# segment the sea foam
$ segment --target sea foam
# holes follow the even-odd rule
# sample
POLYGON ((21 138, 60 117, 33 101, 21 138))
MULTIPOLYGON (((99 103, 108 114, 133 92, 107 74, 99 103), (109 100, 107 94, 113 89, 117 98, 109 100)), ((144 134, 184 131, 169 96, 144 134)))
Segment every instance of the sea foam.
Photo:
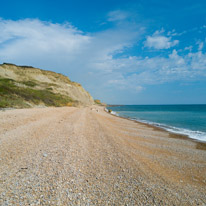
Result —
POLYGON ((194 131, 187 129, 175 127, 169 126, 165 124, 162 124, 149 121, 136 119, 137 118, 128 118, 139 122, 140 122, 144 123, 161 128, 172 133, 184 135, 188 136, 189 138, 198 140, 204 142, 206 142, 206 133, 201 131, 194 131))
MULTIPOLYGON (((132 118, 128 116, 122 115, 121 115, 121 111, 119 114, 119 112, 111 111, 111 114, 118 116, 121 116, 125 118, 126 118, 140 122, 144 123, 161 128, 167 131, 172 133, 184 135, 189 137, 189 138, 204 142, 206 142, 206 132, 200 131, 195 131, 188 129, 176 127, 167 125, 167 124, 158 123, 147 120, 143 120, 138 118, 132 118)), ((105 111, 109 112, 110 111, 106 108, 105 107, 105 111)))

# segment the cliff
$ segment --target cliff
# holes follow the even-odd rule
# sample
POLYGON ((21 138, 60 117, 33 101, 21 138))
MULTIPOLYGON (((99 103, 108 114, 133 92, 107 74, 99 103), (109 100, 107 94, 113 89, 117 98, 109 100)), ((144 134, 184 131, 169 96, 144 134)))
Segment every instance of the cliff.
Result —
POLYGON ((50 71, 46 71, 41 69, 35 68, 28 66, 19 66, 12 64, 5 63, 0 65, 0 107, 13 107, 18 108, 29 107, 33 107, 38 105, 47 106, 76 106, 81 105, 85 106, 94 104, 94 100, 91 96, 79 83, 73 82, 67 77, 61 74, 50 71))

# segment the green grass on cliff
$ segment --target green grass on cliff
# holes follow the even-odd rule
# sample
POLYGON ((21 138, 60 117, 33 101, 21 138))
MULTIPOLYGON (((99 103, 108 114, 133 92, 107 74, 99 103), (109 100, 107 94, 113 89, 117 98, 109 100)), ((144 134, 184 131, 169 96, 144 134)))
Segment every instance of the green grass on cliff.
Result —
POLYGON ((101 101, 97 99, 94 100, 95 104, 100 105, 102 105, 101 101))
POLYGON ((53 93, 51 90, 47 89, 39 90, 32 88, 38 85, 34 82, 30 81, 24 82, 15 82, 14 80, 5 78, 0 78, 0 108, 7 108, 11 107, 20 108, 30 107, 28 103, 26 102, 37 105, 42 103, 47 106, 65 106, 69 104, 71 105, 76 102, 74 101, 69 97, 59 94, 53 93), (17 83, 21 83, 21 84, 25 85, 25 87, 21 87, 17 86, 17 83))

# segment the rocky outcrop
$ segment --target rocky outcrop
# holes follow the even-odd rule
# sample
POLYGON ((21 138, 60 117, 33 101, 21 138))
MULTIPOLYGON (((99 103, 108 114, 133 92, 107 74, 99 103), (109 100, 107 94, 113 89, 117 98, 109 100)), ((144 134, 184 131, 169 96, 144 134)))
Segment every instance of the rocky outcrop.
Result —
POLYGON ((3 79, 9 79, 13 81, 17 87, 22 88, 29 88, 33 90, 44 91, 42 90, 48 91, 55 94, 61 95, 70 99, 71 99, 71 105, 75 102, 76 105, 85 105, 83 106, 95 104, 94 103, 94 101, 90 94, 82 87, 79 83, 73 82, 67 77, 61 74, 36 68, 35 68, 28 66, 19 66, 12 64, 5 63, 0 65, 0 78, 3 79))

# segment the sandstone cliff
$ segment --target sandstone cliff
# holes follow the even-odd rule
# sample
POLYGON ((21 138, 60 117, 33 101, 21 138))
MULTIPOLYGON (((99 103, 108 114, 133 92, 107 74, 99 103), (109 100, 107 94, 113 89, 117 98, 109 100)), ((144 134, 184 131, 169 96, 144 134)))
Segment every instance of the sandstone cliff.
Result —
POLYGON ((27 66, 19 66, 12 64, 5 63, 0 65, 0 107, 31 107, 37 105, 55 106, 76 105, 90 105, 94 104, 94 100, 90 95, 79 83, 73 82, 67 77, 61 74, 53 72, 27 66))

